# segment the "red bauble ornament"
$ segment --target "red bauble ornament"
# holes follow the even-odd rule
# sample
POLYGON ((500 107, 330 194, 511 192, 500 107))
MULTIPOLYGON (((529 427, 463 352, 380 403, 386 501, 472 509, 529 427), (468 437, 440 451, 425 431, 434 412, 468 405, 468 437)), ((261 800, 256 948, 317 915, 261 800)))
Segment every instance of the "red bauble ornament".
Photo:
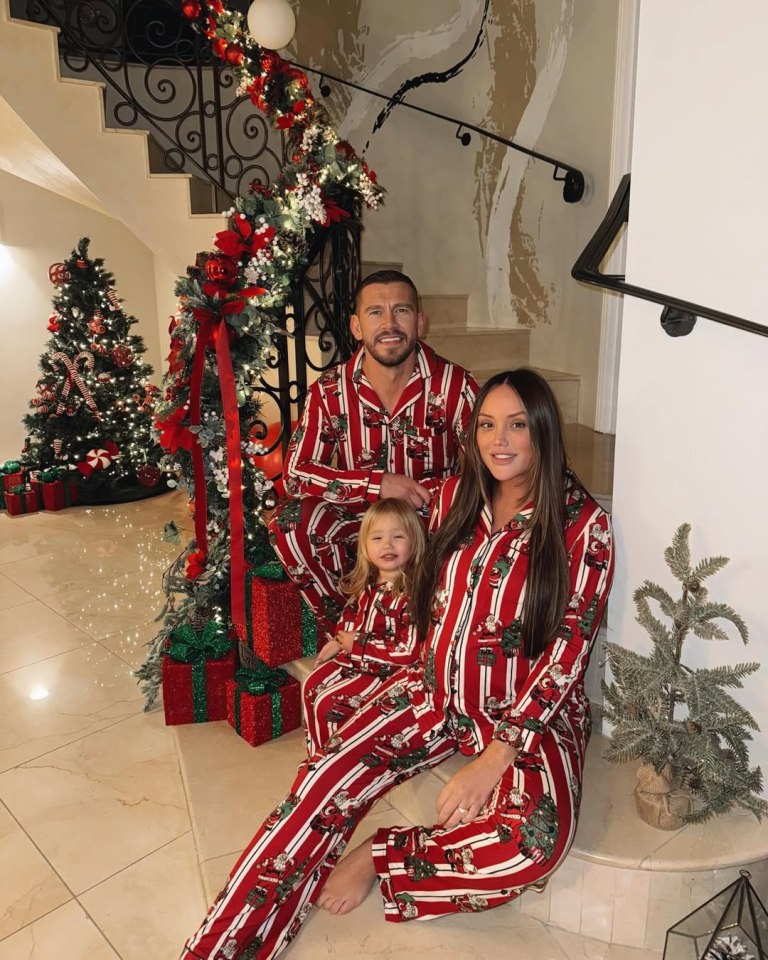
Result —
POLYGON ((133 363, 133 351, 129 346, 122 344, 115 347, 112 352, 112 358, 114 363, 120 368, 127 368, 133 363))
POLYGON ((161 471, 155 464, 146 464, 138 468, 136 475, 138 482, 141 486, 149 488, 154 487, 159 483, 161 476, 161 471))
POLYGON ((100 309, 97 308, 94 313, 93 317, 87 324, 88 328, 92 333, 96 334, 105 332, 104 319, 103 315, 100 309))
POLYGON ((211 48, 214 55, 221 59, 225 59, 228 46, 227 40, 219 37, 212 40, 211 48))
POLYGON ((109 374, 105 373, 101 373, 97 375, 97 381, 101 383, 108 383, 111 379, 109 374))
POLYGON ((55 285, 60 286, 66 283, 70 280, 70 275, 69 271, 64 263, 54 263, 49 268, 48 274, 51 282, 55 285))
POLYGON ((243 62, 245 55, 243 47, 238 43, 232 43, 224 50, 224 59, 229 63, 238 67, 243 62))
POLYGON ((83 259, 76 259, 76 264, 79 269, 85 269, 87 268, 87 264, 85 260, 83 259))
POLYGON ((188 19, 193 20, 197 19, 200 15, 202 10, 201 3, 196 0, 186 0, 182 4, 181 9, 183 16, 188 19))
POLYGON ((231 287, 237 279, 239 272, 238 264, 234 260, 229 257, 223 256, 217 256, 209 258, 205 265, 206 274, 211 281, 226 287, 231 287))

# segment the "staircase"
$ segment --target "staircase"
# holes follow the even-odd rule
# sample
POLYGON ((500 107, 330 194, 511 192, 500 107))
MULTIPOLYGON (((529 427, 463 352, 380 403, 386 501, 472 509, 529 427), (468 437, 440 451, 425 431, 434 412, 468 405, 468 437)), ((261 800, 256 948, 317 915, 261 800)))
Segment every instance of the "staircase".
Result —
MULTIPOLYGON (((50 158, 58 162, 97 199, 105 211, 128 227, 174 276, 183 273, 198 251, 210 249, 212 235, 221 227, 220 215, 192 215, 190 201, 190 176, 182 174, 150 174, 147 144, 148 133, 140 130, 108 129, 105 124, 103 84, 61 77, 56 28, 10 18, 8 0, 0 0, 0 96, 16 116, 41 142, 50 158)), ((26 166, 30 181, 40 185, 46 162, 45 156, 38 165, 17 163, 13 172, 20 176, 26 166)))

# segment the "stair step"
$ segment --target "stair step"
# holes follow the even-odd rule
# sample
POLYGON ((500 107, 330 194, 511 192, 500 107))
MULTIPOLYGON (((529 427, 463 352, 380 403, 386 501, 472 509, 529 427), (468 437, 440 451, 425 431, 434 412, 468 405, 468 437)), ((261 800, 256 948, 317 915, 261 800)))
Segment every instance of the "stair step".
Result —
MULTIPOLYGON (((554 393, 559 405, 563 424, 578 423, 580 380, 578 375, 565 372, 532 367, 548 381, 554 393)), ((481 386, 491 377, 521 364, 511 364, 505 367, 483 368, 472 367, 471 371, 481 386)))
POLYGON ((403 273, 403 264, 399 262, 371 261, 363 260, 361 264, 361 278, 364 279, 376 272, 386 270, 392 270, 403 273))
POLYGON ((530 330, 506 330, 475 328, 431 331, 425 339, 437 354, 472 371, 488 369, 502 362, 500 369, 508 369, 527 364, 529 355, 530 330))
POLYGON ((467 323, 467 308, 468 296, 464 294, 429 294, 420 296, 422 309, 428 320, 426 339, 430 343, 432 338, 444 332, 451 332, 458 329, 466 329, 467 323))

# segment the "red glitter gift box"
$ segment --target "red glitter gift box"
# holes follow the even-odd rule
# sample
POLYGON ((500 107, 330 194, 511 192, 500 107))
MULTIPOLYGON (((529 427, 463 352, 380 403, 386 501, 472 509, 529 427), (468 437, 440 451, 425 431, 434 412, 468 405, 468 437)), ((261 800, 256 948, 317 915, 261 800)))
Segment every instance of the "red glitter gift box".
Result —
POLYGON ((76 483, 67 479, 60 479, 42 483, 42 492, 43 506, 46 511, 57 511, 77 504, 79 495, 79 489, 76 483))
POLYGON ((236 666, 236 653, 234 647, 220 658, 207 658, 203 657, 204 649, 194 637, 201 638, 189 627, 180 627, 173 630, 162 663, 161 674, 166 725, 171 725, 227 719, 226 683, 234 677, 236 666))
POLYGON ((283 670, 270 670, 265 667, 257 671, 240 669, 234 678, 226 682, 227 708, 227 719, 236 732, 253 747, 259 745, 301 726, 301 687, 299 682, 283 670))
POLYGON ((274 668, 293 660, 312 655, 317 652, 317 630, 314 615, 302 598, 298 589, 276 561, 248 571, 246 575, 246 643, 268 667, 274 668))
POLYGON ((22 486, 13 488, 5 492, 5 503, 8 514, 12 516, 16 516, 33 513, 38 511, 37 495, 35 491, 30 488, 22 486))
POLYGON ((6 495, 13 487, 17 487, 23 485, 24 481, 23 476, 23 471, 20 470, 13 473, 2 475, 3 490, 6 495))

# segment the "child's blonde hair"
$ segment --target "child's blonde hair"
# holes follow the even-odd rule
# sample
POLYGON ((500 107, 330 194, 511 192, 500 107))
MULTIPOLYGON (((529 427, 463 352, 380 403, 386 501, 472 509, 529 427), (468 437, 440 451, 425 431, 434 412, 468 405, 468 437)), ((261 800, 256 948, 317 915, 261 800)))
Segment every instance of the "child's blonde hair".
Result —
POLYGON ((358 599, 365 589, 374 579, 378 572, 369 561, 365 545, 371 529, 376 521, 385 516, 390 515, 400 520, 411 541, 412 553, 404 568, 398 572, 393 582, 392 590, 395 597, 409 592, 413 577, 421 562, 426 548, 426 537, 423 525, 414 508, 406 501, 396 498, 385 498, 377 501, 370 506, 364 515, 359 533, 357 559, 353 570, 340 581, 340 589, 352 598, 358 599))

